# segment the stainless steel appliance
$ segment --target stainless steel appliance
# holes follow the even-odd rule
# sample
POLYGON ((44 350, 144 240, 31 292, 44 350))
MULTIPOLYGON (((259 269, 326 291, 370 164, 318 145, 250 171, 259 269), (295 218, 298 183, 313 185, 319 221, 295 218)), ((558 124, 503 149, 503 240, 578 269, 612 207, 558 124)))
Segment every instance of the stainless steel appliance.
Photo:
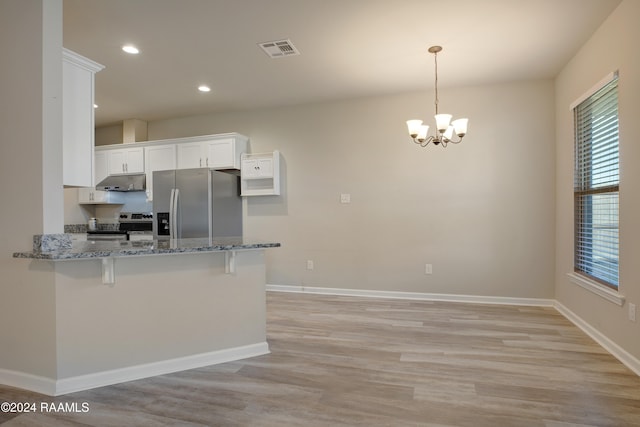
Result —
POLYGON ((154 239, 208 238, 242 236, 242 202, 239 192, 239 177, 229 173, 202 168, 160 171, 153 172, 153 195, 154 239))
POLYGON ((97 190, 126 192, 131 191, 144 191, 146 188, 146 175, 143 173, 138 173, 134 174, 127 174, 109 175, 95 186, 97 190))
POLYGON ((152 233, 153 221, 153 212, 121 212, 119 215, 119 222, 116 229, 105 229, 89 230, 86 237, 90 240, 151 240, 153 237, 152 233))

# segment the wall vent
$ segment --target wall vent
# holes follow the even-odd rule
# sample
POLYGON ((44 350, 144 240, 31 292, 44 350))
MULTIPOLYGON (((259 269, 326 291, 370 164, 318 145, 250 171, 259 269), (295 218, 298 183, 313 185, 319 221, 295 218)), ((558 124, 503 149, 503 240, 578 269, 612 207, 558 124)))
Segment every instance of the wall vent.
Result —
POLYGON ((272 58, 279 58, 289 56, 299 55, 300 53, 289 39, 273 41, 259 43, 259 45, 268 56, 272 58))

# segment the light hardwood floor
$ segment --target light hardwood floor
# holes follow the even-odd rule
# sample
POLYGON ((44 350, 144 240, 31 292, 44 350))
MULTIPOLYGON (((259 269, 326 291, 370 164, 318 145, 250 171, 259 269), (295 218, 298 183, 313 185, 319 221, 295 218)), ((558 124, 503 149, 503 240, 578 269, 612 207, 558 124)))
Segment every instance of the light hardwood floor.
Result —
POLYGON ((78 414, 0 414, 6 426, 407 426, 544 426, 548 427, 591 426, 640 426, 640 379, 552 308, 466 304, 278 293, 268 293, 268 338, 272 354, 255 358, 105 387, 54 398, 0 386, 0 401, 29 402, 89 402, 90 412, 78 414))

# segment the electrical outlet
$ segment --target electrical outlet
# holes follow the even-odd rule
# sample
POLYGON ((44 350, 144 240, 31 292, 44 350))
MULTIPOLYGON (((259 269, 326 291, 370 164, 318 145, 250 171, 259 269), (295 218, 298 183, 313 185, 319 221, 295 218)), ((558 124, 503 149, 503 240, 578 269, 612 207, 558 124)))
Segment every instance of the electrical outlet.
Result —
POLYGON ((307 267, 306 265, 307 270, 313 270, 314 268, 314 264, 313 260, 307 260, 307 267))
POLYGON ((636 304, 632 303, 629 303, 628 306, 628 316, 629 320, 635 322, 636 320, 636 304))
POLYGON ((425 264, 425 274, 430 275, 432 274, 432 264, 425 264))
POLYGON ((343 204, 347 204, 351 202, 351 199, 350 194, 346 193, 344 193, 340 195, 340 202, 343 204))

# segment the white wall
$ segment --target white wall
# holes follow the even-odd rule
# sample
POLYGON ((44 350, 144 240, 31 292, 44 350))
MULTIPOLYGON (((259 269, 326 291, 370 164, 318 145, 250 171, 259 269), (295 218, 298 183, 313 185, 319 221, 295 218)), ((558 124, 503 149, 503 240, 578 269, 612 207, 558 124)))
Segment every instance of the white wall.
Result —
POLYGON ((625 0, 621 4, 561 72, 556 81, 557 196, 556 299, 595 328, 636 357, 640 359, 640 323, 633 323, 627 319, 627 305, 620 307, 571 283, 565 275, 573 270, 573 120, 569 105, 599 81, 608 73, 616 70, 620 71, 619 86, 620 166, 620 293, 626 296, 628 301, 640 305, 640 282, 638 278, 637 263, 640 258, 640 170, 640 147, 637 136, 640 132, 640 122, 637 116, 640 109, 640 52, 636 44, 640 37, 640 1, 625 0))
POLYGON ((554 93, 552 81, 534 81, 487 86, 440 90, 440 110, 470 118, 469 134, 461 145, 421 148, 413 144, 406 133, 405 120, 418 117, 433 122, 433 93, 417 93, 227 114, 198 116, 148 123, 149 140, 238 131, 250 137, 252 153, 280 149, 284 162, 283 196, 253 197, 246 202, 245 235, 283 243, 280 249, 268 252, 268 283, 273 284, 516 297, 553 298, 554 246, 554 93), (352 204, 339 204, 340 193, 351 193, 352 204), (433 275, 424 275, 425 263, 433 264, 433 275), (315 270, 306 271, 306 260, 314 260, 315 270))

